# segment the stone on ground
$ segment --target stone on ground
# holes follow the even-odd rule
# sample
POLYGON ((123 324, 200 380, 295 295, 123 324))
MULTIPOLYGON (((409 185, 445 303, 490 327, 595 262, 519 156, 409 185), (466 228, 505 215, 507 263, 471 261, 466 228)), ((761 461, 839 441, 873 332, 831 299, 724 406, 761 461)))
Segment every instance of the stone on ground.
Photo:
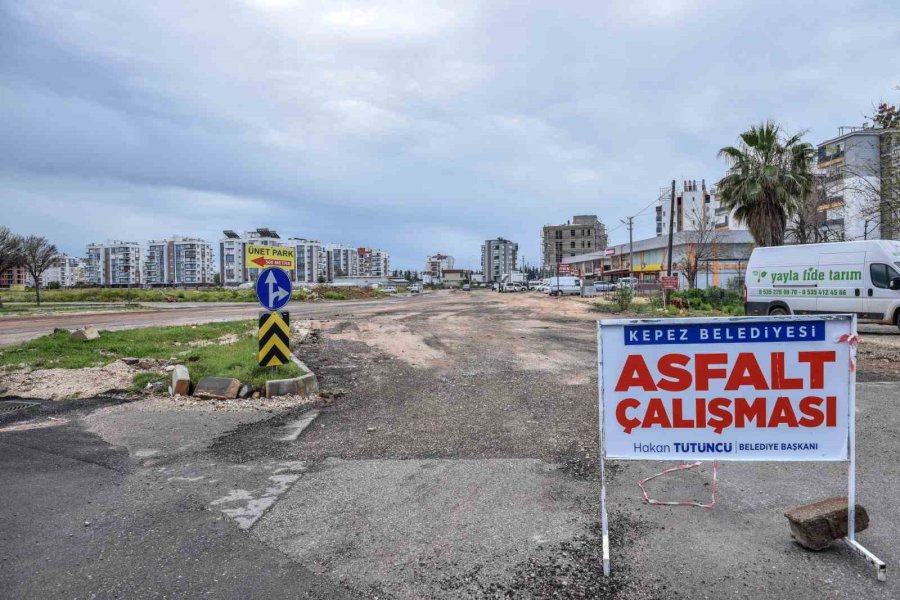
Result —
MULTIPOLYGON (((833 540, 839 539, 848 535, 848 501, 846 497, 832 497, 817 502, 788 509, 784 514, 788 518, 792 536, 797 543, 810 550, 821 550, 829 546, 833 540)), ((858 503, 855 507, 855 531, 859 532, 866 529, 869 523, 867 510, 858 503)))
POLYGON ((173 395, 178 395, 185 396, 189 395, 190 389, 190 378, 188 368, 184 365, 175 365, 172 371, 172 378, 171 389, 173 395))
POLYGON ((70 338, 75 341, 86 341, 99 339, 100 335, 97 329, 93 326, 88 326, 76 330, 72 332, 70 338))
POLYGON ((236 399, 242 383, 237 379, 217 377, 203 377, 198 383, 192 396, 200 398, 223 399, 236 399))

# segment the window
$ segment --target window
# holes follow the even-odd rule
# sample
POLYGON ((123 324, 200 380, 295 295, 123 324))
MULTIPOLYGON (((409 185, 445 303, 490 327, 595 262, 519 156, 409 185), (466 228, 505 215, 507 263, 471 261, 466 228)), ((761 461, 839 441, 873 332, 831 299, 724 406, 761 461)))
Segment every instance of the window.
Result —
POLYGON ((575 236, 576 234, 576 230, 572 229, 571 232, 571 236, 575 236))
POLYGON ((571 241, 570 244, 570 248, 575 248, 576 244, 575 245, 575 241, 571 241))
POLYGON ((870 264, 870 274, 873 286, 884 289, 889 289, 889 285, 891 280, 896 277, 900 277, 897 272, 891 267, 885 264, 870 264))
POLYGON ((587 247, 590 248, 591 248, 591 242, 589 239, 587 242, 587 247))

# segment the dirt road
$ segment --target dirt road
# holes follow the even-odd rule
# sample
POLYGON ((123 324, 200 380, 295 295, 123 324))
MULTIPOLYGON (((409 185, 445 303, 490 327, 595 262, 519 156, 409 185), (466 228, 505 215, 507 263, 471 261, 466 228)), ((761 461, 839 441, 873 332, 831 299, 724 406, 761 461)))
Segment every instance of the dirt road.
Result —
MULTIPOLYGON (((11 316, 0 318, 0 346, 18 343, 52 332, 54 328, 73 329, 87 325, 94 325, 99 329, 118 330, 167 325, 181 325, 256 318, 261 308, 255 303, 197 303, 186 306, 172 305, 144 310, 135 310, 119 312, 102 312, 37 316, 11 316)), ((408 297, 401 297, 379 300, 310 303, 290 303, 288 308, 297 318, 312 318, 322 316, 332 316, 399 304, 426 301, 442 293, 408 297)))
MULTIPOLYGON (((42 429, 0 431, 0 548, 7 548, 0 586, 8 596, 192 596, 209 589, 218 597, 247 597, 248 586, 266 585, 264 596, 403 598, 779 598, 900 598, 899 581, 877 582, 863 561, 839 545, 814 555, 791 542, 783 509, 847 489, 844 464, 775 463, 724 463, 716 509, 643 505, 636 482, 672 465, 652 462, 609 462, 609 490, 613 574, 602 577, 598 529, 596 319, 603 316, 578 299, 484 292, 446 294, 353 309, 341 303, 317 318, 320 329, 299 352, 319 376, 323 397, 315 406, 319 414, 298 437, 284 441, 308 408, 268 413, 177 407, 168 399, 143 400, 54 415, 68 421, 42 429), (48 464, 104 463, 108 455, 116 471, 57 469, 60 480, 41 477, 48 464), (29 497, 40 497, 23 519, 16 508, 29 497), (42 577, 29 575, 39 562, 42 577)), ((898 562, 900 463, 893 460, 900 423, 893 383, 869 382, 857 386, 859 500, 869 511, 872 525, 858 538, 891 566, 898 562)), ((653 481, 651 492, 657 497, 708 499, 711 470, 709 465, 653 481)), ((886 376, 891 347, 863 337, 859 374, 875 379, 886 376)))

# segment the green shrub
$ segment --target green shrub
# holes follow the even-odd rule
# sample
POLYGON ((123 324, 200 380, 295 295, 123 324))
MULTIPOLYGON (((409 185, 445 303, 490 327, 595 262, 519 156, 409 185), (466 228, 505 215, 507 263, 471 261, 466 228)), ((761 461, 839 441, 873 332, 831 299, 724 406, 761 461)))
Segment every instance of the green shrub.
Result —
POLYGON ((634 290, 629 285, 619 285, 613 295, 613 300, 620 310, 625 311, 630 307, 634 297, 634 290))
POLYGON ((334 291, 325 291, 322 297, 327 300, 345 300, 347 299, 346 295, 340 292, 334 291))

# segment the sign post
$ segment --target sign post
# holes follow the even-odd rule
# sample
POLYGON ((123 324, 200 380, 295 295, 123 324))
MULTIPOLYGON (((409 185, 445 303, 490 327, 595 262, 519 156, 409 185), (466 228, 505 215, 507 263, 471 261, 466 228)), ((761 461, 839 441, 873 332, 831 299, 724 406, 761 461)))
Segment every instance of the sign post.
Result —
POLYGON ((878 579, 884 580, 885 565, 855 540, 855 403, 856 317, 852 315, 752 317, 654 320, 606 320, 598 322, 599 436, 600 494, 604 574, 609 575, 609 544, 604 460, 848 461, 848 534, 844 542, 878 568, 878 579))
POLYGON ((290 355, 290 339, 289 312, 279 310, 286 306, 291 298, 292 285, 289 275, 280 267, 271 267, 263 270, 256 281, 256 292, 258 300, 265 310, 260 313, 258 335, 259 341, 258 362, 260 366, 273 368, 288 363, 290 355))

